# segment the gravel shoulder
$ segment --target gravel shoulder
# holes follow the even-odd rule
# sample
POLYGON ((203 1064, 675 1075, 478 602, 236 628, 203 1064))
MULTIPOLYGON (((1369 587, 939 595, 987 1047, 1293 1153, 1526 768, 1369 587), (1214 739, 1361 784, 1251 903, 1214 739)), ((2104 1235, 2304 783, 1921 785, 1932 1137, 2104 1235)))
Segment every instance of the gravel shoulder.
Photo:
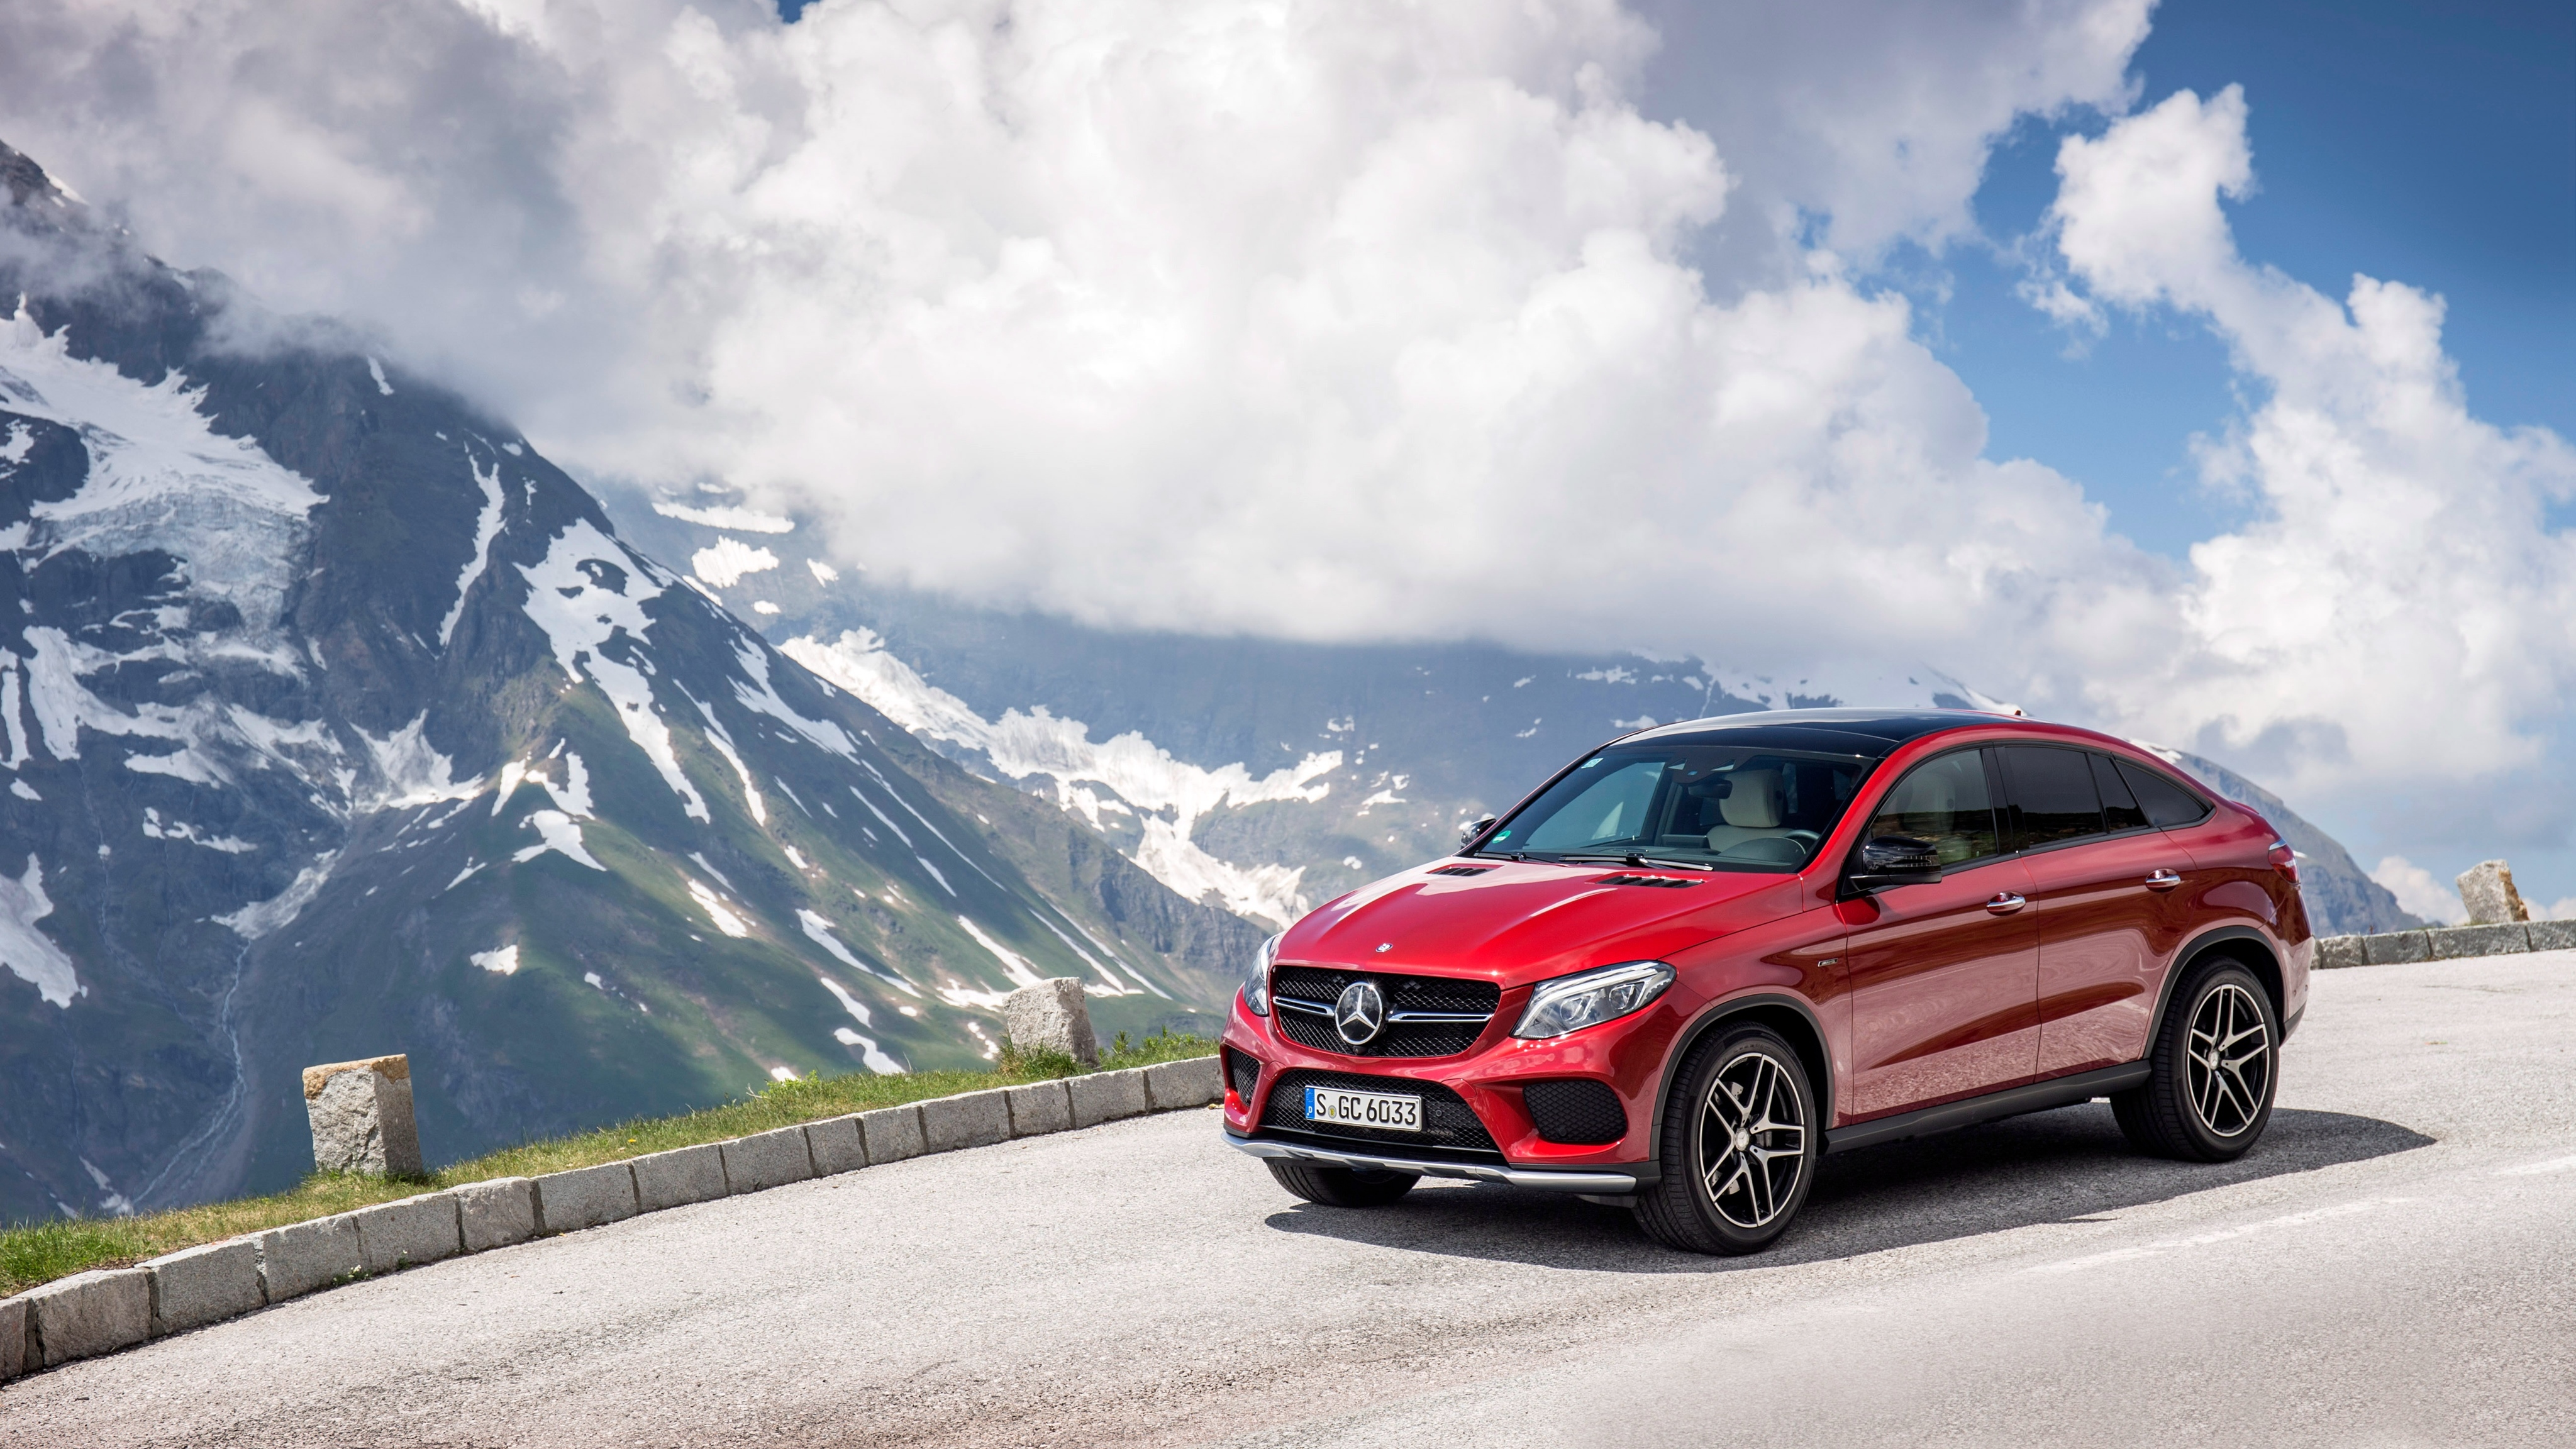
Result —
POLYGON ((1615 1210, 1487 1185, 1426 1185, 1395 1210, 1348 1212, 1294 1203, 1251 1161, 1222 1148, 1213 1111, 1177 1113, 869 1169, 412 1270, 38 1376, 0 1390, 0 1444, 380 1445, 1035 1444, 1701 1444, 1738 1442, 2151 1444, 2215 1435, 2246 1443, 2576 1443, 2576 1267, 2564 1251, 2576 1184, 2576 952, 2320 973, 2267 1141, 2243 1162, 2212 1168, 2134 1158, 2098 1104, 1832 1159, 1801 1225, 1771 1255, 1719 1262, 1654 1248, 1615 1210))

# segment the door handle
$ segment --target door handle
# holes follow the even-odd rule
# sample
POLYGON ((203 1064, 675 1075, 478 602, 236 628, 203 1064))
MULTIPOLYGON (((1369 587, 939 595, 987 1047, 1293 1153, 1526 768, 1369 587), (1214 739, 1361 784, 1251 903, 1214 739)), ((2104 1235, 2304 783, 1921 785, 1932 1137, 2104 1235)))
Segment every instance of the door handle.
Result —
POLYGON ((2178 887, 2183 881, 2179 873, 2168 868, 2158 868, 2146 877, 2144 883, 2148 888, 2158 891, 2169 891, 2178 887))
POLYGON ((2025 896, 2010 892, 2000 892, 1985 903, 1985 909, 1995 915, 2007 915, 2020 911, 2026 904, 2025 896))

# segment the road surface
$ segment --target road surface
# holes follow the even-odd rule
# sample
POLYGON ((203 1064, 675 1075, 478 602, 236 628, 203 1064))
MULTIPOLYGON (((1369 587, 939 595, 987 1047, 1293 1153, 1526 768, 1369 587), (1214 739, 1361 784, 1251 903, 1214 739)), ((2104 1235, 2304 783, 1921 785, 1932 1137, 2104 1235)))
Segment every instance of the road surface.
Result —
POLYGON ((2266 1141, 2239 1164, 2194 1167, 2133 1157, 2098 1103, 1831 1159, 1801 1223, 1767 1256, 1699 1259, 1650 1246, 1619 1211, 1507 1188, 1427 1184, 1396 1209, 1350 1212, 1295 1203, 1252 1161, 1219 1147, 1213 1111, 1176 1114, 917 1161, 682 1210, 373 1280, 0 1390, 0 1444, 15 1445, 1494 1445, 1961 1444, 2571 1445, 2576 1427, 2576 952, 2321 973, 2266 1141))

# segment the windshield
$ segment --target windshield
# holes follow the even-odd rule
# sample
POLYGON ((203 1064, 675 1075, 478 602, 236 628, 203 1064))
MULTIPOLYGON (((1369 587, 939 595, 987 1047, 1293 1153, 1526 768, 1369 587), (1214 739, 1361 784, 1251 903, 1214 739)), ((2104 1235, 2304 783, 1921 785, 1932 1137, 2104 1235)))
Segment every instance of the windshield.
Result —
POLYGON ((1504 823, 1479 852, 1550 860, 1574 856, 1638 857, 1706 868, 1790 873, 1806 865, 1877 761, 1861 757, 1674 742, 1611 747, 1585 761, 1504 823))

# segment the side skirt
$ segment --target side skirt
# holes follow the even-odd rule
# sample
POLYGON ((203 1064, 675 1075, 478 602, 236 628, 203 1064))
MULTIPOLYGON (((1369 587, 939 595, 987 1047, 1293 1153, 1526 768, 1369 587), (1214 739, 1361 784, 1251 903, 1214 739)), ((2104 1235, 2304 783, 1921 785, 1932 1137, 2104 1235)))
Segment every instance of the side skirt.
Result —
POLYGON ((1913 1138, 2086 1101, 2144 1084, 2152 1074, 2150 1064, 2143 1060, 2023 1085, 1980 1096, 1829 1130, 1825 1137, 1827 1154, 1913 1138))

